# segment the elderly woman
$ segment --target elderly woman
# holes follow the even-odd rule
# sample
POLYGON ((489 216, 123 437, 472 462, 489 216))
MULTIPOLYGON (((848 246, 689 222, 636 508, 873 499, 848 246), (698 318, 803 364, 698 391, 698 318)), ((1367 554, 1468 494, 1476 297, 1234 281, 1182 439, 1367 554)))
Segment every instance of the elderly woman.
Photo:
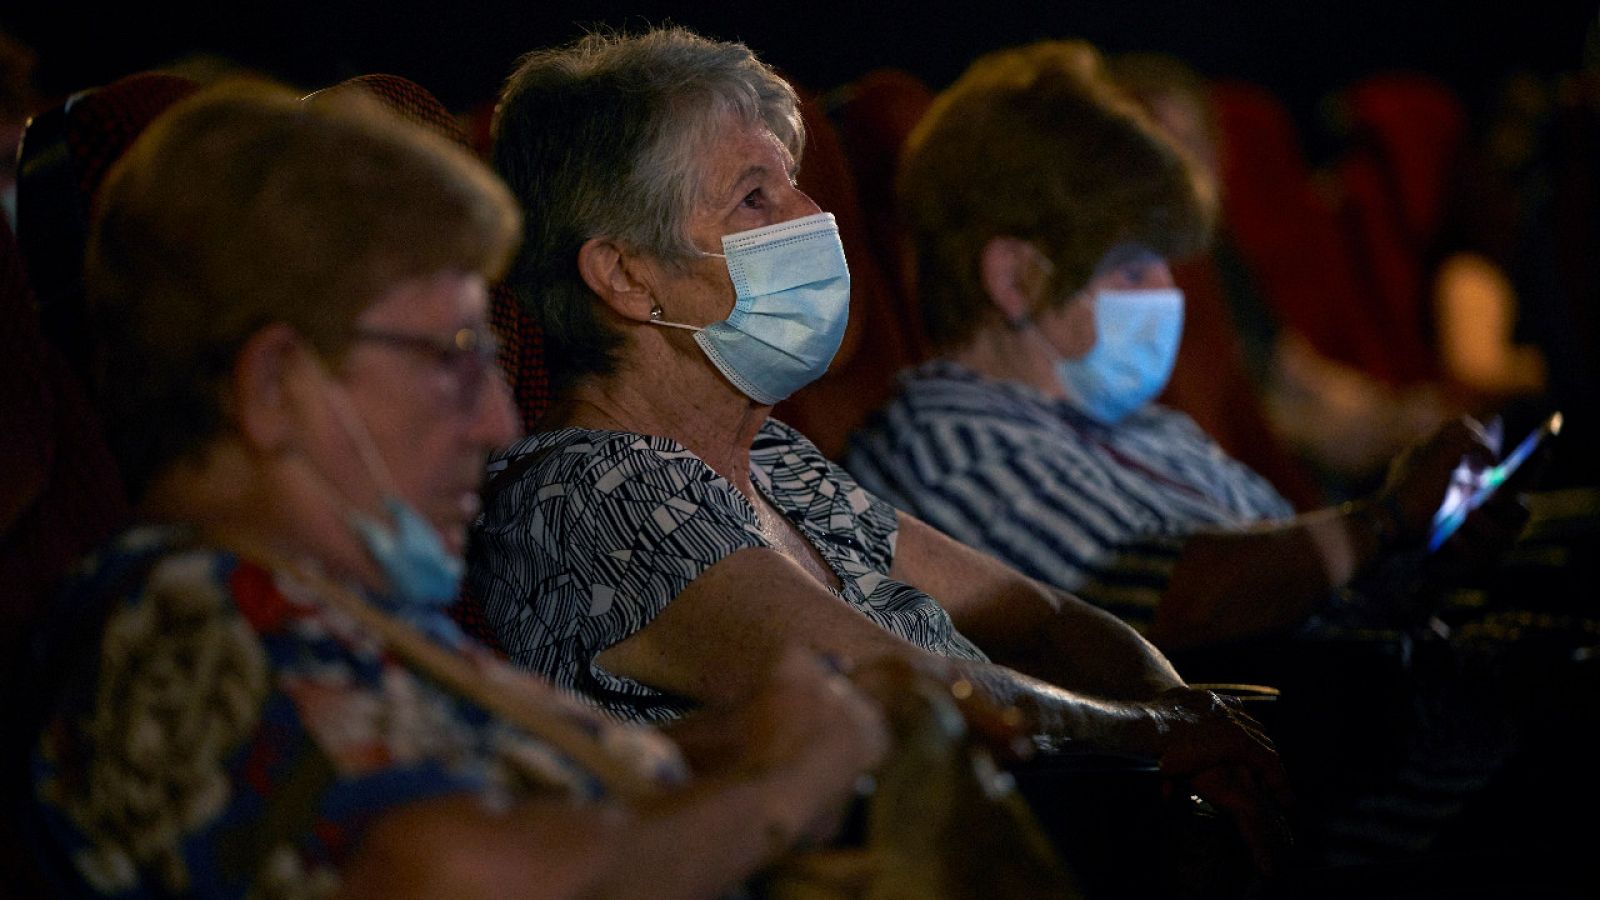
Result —
POLYGON ((1017 711, 1034 734, 1104 750, 1160 757, 1170 773, 1206 781, 1219 800, 1251 812, 1282 779, 1274 755, 1247 719, 1207 692, 1189 689, 1160 653, 1115 619, 963 546, 864 491, 794 431, 769 418, 770 407, 823 372, 840 341, 848 311, 849 275, 834 222, 794 185, 804 136, 793 90, 745 48, 669 28, 634 36, 592 35, 567 48, 530 54, 508 81, 495 124, 494 163, 524 205, 530 238, 507 280, 543 326, 560 399, 536 433, 493 458, 483 517, 473 526, 468 579, 513 658, 622 716, 655 722, 745 693, 784 648, 799 645, 828 654, 846 667, 893 658, 1017 711))
POLYGON ((501 183, 466 152, 349 95, 306 103, 270 85, 219 87, 167 112, 120 162, 103 190, 89 254, 87 284, 110 335, 104 392, 110 435, 146 520, 96 557, 64 607, 92 618, 67 630, 59 698, 36 754, 34 781, 43 837, 66 877, 101 895, 270 896, 711 896, 735 884, 805 833, 830 821, 886 743, 877 713, 844 679, 807 657, 790 657, 736 721, 746 745, 691 779, 679 748, 654 730, 608 722, 469 642, 441 611, 456 592, 466 524, 475 515, 484 455, 514 437, 509 395, 494 369, 484 284, 498 275, 518 240, 518 211, 501 183))
POLYGON ((1485 453, 1474 422, 1454 422, 1393 466, 1387 483, 1368 500, 1299 515, 1263 478, 1225 454, 1184 415, 1152 402, 1172 371, 1185 310, 1166 260, 1203 247, 1212 217, 1213 199, 1191 163, 1111 83, 1094 48, 1081 42, 1055 41, 988 54, 940 96, 908 140, 898 180, 902 214, 911 235, 924 321, 942 356, 902 376, 901 394, 854 441, 844 464, 862 483, 973 547, 984 549, 1041 581, 1074 591, 1142 628, 1162 648, 1177 649, 1290 629, 1324 608, 1334 592, 1377 561, 1419 546, 1456 466, 1466 455, 1485 453))

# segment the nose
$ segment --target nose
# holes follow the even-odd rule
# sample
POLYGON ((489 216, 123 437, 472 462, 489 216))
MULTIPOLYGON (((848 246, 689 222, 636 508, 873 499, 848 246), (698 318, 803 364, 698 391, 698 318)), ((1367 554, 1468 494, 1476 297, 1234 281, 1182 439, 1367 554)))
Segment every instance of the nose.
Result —
POLYGON ((786 193, 784 205, 781 211, 780 221, 785 221, 801 218, 822 212, 820 206, 807 194, 799 188, 795 187, 786 193))

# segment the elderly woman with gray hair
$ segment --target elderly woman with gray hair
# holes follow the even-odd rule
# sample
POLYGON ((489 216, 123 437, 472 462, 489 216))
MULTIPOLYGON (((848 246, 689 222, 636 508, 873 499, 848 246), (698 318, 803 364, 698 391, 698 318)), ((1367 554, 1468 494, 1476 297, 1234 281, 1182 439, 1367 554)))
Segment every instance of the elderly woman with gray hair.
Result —
POLYGON ((623 717, 652 722, 738 698, 784 649, 798 644, 827 654, 845 668, 893 659, 1014 711, 1039 739, 1161 759, 1163 768, 1237 814, 1249 834, 1284 782, 1275 754, 1249 718, 1211 693, 1189 688, 1160 653, 1118 620, 958 543, 864 491, 797 432, 768 417, 772 406, 824 372, 839 344, 848 316, 850 278, 836 226, 794 183, 805 137, 794 90, 743 46, 666 28, 635 36, 591 35, 570 46, 526 56, 504 90, 495 124, 494 163, 524 207, 528 239, 507 280, 544 330, 558 401, 533 434, 492 459, 484 512, 472 529, 469 584, 515 659, 623 717))

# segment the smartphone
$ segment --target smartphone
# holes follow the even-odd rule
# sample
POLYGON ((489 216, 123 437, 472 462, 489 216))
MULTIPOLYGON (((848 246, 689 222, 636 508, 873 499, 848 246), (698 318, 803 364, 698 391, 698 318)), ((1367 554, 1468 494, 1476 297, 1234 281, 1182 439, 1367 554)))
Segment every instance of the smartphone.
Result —
POLYGON ((1454 534, 1471 512, 1485 503, 1496 491, 1542 443, 1560 432, 1563 422, 1562 412, 1553 413, 1536 429, 1528 435, 1498 464, 1480 472, 1473 472, 1464 461, 1456 470, 1451 487, 1433 519, 1428 544, 1428 551, 1435 551, 1454 534))

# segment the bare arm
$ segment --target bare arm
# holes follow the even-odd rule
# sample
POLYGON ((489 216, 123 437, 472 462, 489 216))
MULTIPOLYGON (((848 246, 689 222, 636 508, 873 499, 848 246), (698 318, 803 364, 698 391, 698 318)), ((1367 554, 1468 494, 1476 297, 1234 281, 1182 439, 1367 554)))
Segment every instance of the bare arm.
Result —
POLYGON ((998 662, 1054 684, 1069 686, 1103 697, 1131 700, 1147 699, 1185 684, 1163 655, 1125 623, 1074 596, 1032 580, 997 559, 965 546, 907 513, 900 512, 896 553, 890 576, 920 588, 937 599, 951 615, 958 628, 998 662))
MULTIPOLYGON (((759 547, 733 553, 703 572, 643 629, 599 655, 599 663, 610 671, 706 703, 726 703, 751 690, 751 677, 786 647, 799 646, 834 657, 847 666, 900 661, 959 690, 963 683, 989 703, 1021 711, 1024 727, 1049 744, 1068 742, 1102 751, 1158 758, 1166 775, 1191 779, 1197 791, 1227 809, 1242 825, 1268 815, 1273 799, 1287 796, 1287 779, 1269 743, 1251 719, 1209 693, 1186 689, 1162 657, 1123 626, 1077 604, 1061 623, 1084 622, 1089 634, 1103 634, 1112 646, 1099 649, 1109 667, 1119 670, 1112 683, 1131 681, 1130 690, 1161 691, 1147 699, 1104 699, 1046 682, 995 664, 964 661, 934 655, 886 631, 827 591, 797 564, 776 551, 759 547)), ((982 629, 998 622, 998 606, 983 612, 961 611, 982 629)), ((1033 615, 1051 604, 1035 597, 1033 615)))
POLYGON ((1443 497, 1454 467, 1465 456, 1476 456, 1486 463, 1492 457, 1477 423, 1464 419, 1447 424, 1427 440, 1397 459, 1383 488, 1371 499, 1241 531, 1196 533, 1186 541, 1151 630, 1151 638, 1161 647, 1174 648, 1249 636, 1298 624, 1314 611, 1332 589, 1349 583, 1361 570, 1400 542, 1421 540, 1443 497))
POLYGON ((1383 550, 1382 531, 1394 528, 1376 502, 1366 501, 1346 507, 1315 511, 1286 522, 1272 523, 1241 531, 1196 533, 1186 540, 1152 624, 1149 637, 1162 648, 1175 649, 1253 636, 1298 625, 1324 603, 1330 590, 1347 583, 1383 550))
POLYGON ((615 797, 604 805, 587 808, 549 799, 530 800, 505 811, 488 808, 478 797, 457 795, 415 803, 388 813, 378 821, 344 871, 345 896, 352 898, 692 898, 720 896, 803 838, 821 838, 831 831, 860 773, 878 763, 886 749, 887 736, 876 708, 843 678, 802 653, 788 653, 754 698, 736 708, 710 713, 712 730, 739 733, 736 749, 709 765, 688 787, 646 798, 615 797))
MULTIPOLYGON (((1027 717, 1027 725, 1044 737, 1078 742, 1100 750, 1158 757, 1162 754, 1173 728, 1167 704, 1153 696, 1161 687, 1182 688, 1182 683, 1161 656, 1119 624, 1103 631, 1126 642, 1137 660, 1123 664, 1129 672, 1148 675, 1144 700, 1104 699, 1073 688, 1054 685, 996 664, 968 662, 936 655, 884 630, 829 593, 796 564, 772 549, 748 549, 732 554, 705 571, 645 628, 600 654, 599 662, 609 671, 709 704, 735 703, 753 688, 755 674, 766 670, 785 648, 797 645, 856 666, 894 658, 949 684, 965 680, 998 706, 1015 706, 1027 717)), ((1117 656, 1114 648, 1102 651, 1110 661, 1117 656)), ((1097 613, 1090 613, 1088 621, 1104 623, 1097 613)))
POLYGON ((780 775, 734 782, 708 780, 670 798, 633 808, 616 805, 583 809, 555 800, 532 801, 503 812, 490 810, 478 798, 457 796, 422 802, 387 815, 377 824, 345 871, 344 896, 353 900, 364 898, 506 898, 697 898, 718 896, 764 865, 791 842, 794 835, 761 824, 774 819, 774 811, 807 802, 803 780, 780 775))

